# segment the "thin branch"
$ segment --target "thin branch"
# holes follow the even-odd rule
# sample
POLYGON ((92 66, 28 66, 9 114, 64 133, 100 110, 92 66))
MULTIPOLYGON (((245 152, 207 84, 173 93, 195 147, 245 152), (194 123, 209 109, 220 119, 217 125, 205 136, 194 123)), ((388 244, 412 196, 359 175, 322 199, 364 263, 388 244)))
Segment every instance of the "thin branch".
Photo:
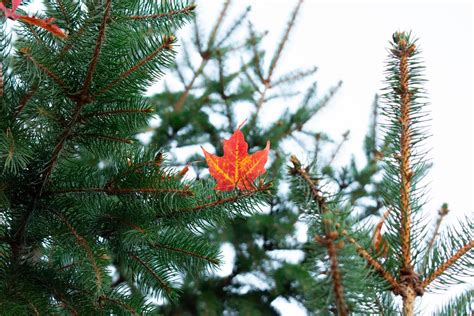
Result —
POLYGON ((114 299, 111 298, 106 295, 102 295, 99 297, 99 301, 107 301, 114 304, 119 306, 123 308, 133 315, 142 315, 142 314, 137 312, 134 308, 118 300, 114 299))
POLYGON ((153 246, 158 249, 162 248, 170 251, 175 252, 181 253, 185 255, 190 256, 197 258, 202 259, 211 263, 215 265, 219 265, 219 261, 213 258, 206 256, 201 255, 198 253, 187 250, 181 248, 173 247, 169 245, 161 244, 158 243, 153 246))
POLYGON ((21 55, 22 54, 28 59, 40 70, 53 80, 62 90, 69 94, 67 85, 65 83, 60 77, 48 68, 42 64, 41 64, 34 59, 29 53, 29 49, 24 49, 20 50, 21 55))
POLYGON ((231 0, 227 0, 224 5, 214 26, 209 37, 206 51, 200 52, 202 59, 200 65, 194 73, 192 78, 188 84, 186 85, 185 89, 177 101, 174 105, 174 109, 177 113, 181 111, 197 78, 201 75, 211 56, 211 51, 213 48, 215 39, 217 35, 219 29, 226 14, 228 8, 230 4, 231 0))
POLYGON ((293 27, 300 8, 303 2, 303 0, 299 0, 297 5, 296 6, 288 23, 287 29, 286 29, 282 39, 279 44, 274 56, 271 61, 268 74, 268 80, 271 78, 273 73, 280 58, 285 45, 288 41, 289 35, 293 27))
POLYGON ((82 119, 86 119, 92 117, 100 116, 115 115, 133 113, 151 113, 155 112, 155 110, 150 108, 151 109, 121 109, 106 111, 99 111, 87 113, 86 115, 81 116, 82 119))
POLYGON ((200 211, 200 210, 225 204, 234 202, 242 198, 249 197, 255 195, 257 192, 267 190, 270 186, 270 184, 264 184, 263 186, 257 187, 257 190, 253 191, 239 191, 238 194, 234 196, 221 199, 199 205, 186 209, 180 210, 183 212, 191 212, 200 211))
POLYGON ((132 144, 134 143, 133 140, 126 138, 117 137, 113 136, 105 135, 90 133, 85 133, 81 134, 75 134, 71 136, 78 137, 93 137, 99 139, 113 141, 120 142, 128 144, 132 144))
POLYGON ((183 9, 171 11, 164 13, 155 14, 149 15, 137 15, 125 17, 128 19, 137 20, 141 20, 156 19, 168 17, 168 18, 179 14, 183 14, 188 15, 192 14, 192 11, 194 11, 197 5, 193 3, 183 8, 183 9))
POLYGON ((400 88, 399 92, 400 98, 400 122, 401 126, 400 145, 400 175, 401 179, 400 200, 401 232, 400 230, 402 258, 402 268, 408 271, 412 269, 411 265, 410 248, 411 218, 411 201, 410 197, 411 187, 411 179, 413 172, 410 166, 411 148, 410 109, 411 105, 410 102, 411 94, 409 84, 410 79, 409 62, 409 58, 412 54, 411 50, 407 47, 407 42, 403 39, 399 39, 399 46, 400 58, 399 56, 400 88))
POLYGON ((112 0, 107 0, 105 7, 104 15, 99 30, 99 34, 97 38, 95 47, 93 53, 92 58, 87 71, 82 89, 82 93, 84 96, 89 94, 89 90, 92 80, 98 61, 102 45, 105 39, 105 33, 107 24, 110 16, 112 5, 112 0))
POLYGON ((359 244, 357 242, 355 239, 343 233, 348 241, 356 247, 356 250, 359 255, 366 260, 367 264, 373 268, 376 271, 391 285, 392 289, 395 293, 399 292, 400 285, 393 275, 389 272, 383 268, 382 264, 370 255, 366 249, 359 244))
POLYGON ((143 193, 178 193, 187 196, 193 195, 193 192, 189 189, 183 189, 161 188, 69 188, 63 189, 49 191, 44 194, 52 194, 75 193, 87 193, 94 192, 112 194, 120 194, 143 193))
POLYGON ((169 295, 171 294, 172 290, 170 287, 157 273, 142 260, 137 256, 131 253, 129 253, 130 257, 140 264, 141 265, 147 270, 149 274, 153 276, 154 279, 158 281, 158 282, 165 290, 168 294, 169 295))
MULTIPOLYGON (((324 226, 324 237, 319 236, 315 236, 315 240, 319 242, 322 245, 326 247, 328 255, 330 259, 330 268, 331 272, 333 289, 336 303, 337 310, 339 315, 343 316, 347 315, 347 308, 344 297, 344 291, 342 283, 342 279, 338 264, 336 246, 335 248, 334 241, 337 237, 337 231, 333 231, 326 223, 324 226)), ((311 178, 309 174, 302 167, 300 162, 296 156, 291 156, 290 160, 293 165, 290 172, 292 175, 301 177, 309 188, 313 199, 317 203, 319 211, 322 214, 329 212, 325 198, 321 194, 315 182, 311 178)))
POLYGON ((424 280, 421 283, 421 287, 425 288, 432 282, 441 275, 466 253, 471 250, 474 246, 474 240, 472 240, 463 246, 455 253, 448 259, 443 263, 430 275, 424 280))
POLYGON ((80 235, 77 231, 62 214, 54 212, 63 222, 68 228, 75 238, 85 251, 88 259, 92 266, 94 270, 95 274, 97 290, 100 290, 102 282, 102 279, 101 274, 95 259, 94 256, 93 252, 85 238, 80 235))
POLYGON ((25 94, 20 101, 18 105, 14 114, 14 118, 18 117, 18 116, 24 109, 26 105, 38 90, 38 85, 39 84, 35 83, 30 91, 26 92, 25 94))
POLYGON ((157 49, 147 56, 139 61, 129 69, 125 71, 121 74, 115 79, 105 86, 97 93, 93 96, 96 98, 101 95, 105 93, 113 87, 118 83, 140 68, 140 67, 154 59, 159 53, 165 49, 171 49, 171 45, 175 39, 174 36, 167 36, 163 38, 163 42, 157 49))

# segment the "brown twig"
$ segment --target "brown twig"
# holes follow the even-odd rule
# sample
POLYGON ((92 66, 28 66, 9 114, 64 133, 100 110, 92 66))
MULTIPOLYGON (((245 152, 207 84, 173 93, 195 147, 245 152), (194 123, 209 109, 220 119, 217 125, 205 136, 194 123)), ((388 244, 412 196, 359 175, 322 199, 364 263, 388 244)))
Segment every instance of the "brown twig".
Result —
POLYGON ((62 90, 68 94, 69 94, 68 88, 64 81, 56 74, 51 70, 42 64, 41 64, 34 59, 29 53, 29 49, 25 48, 20 50, 20 53, 23 55, 28 59, 40 70, 53 80, 62 90))
POLYGON ((472 240, 463 246, 455 253, 448 259, 443 263, 430 275, 424 280, 421 283, 421 287, 425 288, 432 282, 441 275, 466 253, 471 250, 474 246, 474 240, 472 240))
POLYGON ((134 309, 134 308, 118 300, 110 298, 109 296, 105 295, 101 295, 99 298, 99 302, 102 301, 107 301, 114 304, 119 306, 123 308, 133 315, 143 315, 139 313, 134 309))

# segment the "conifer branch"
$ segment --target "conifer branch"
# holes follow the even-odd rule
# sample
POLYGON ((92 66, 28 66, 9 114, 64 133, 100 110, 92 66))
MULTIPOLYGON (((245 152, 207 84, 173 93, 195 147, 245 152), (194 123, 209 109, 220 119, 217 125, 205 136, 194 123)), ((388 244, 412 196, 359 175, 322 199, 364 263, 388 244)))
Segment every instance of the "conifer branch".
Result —
POLYGON ((26 105, 34 95, 37 91, 39 86, 37 83, 35 83, 32 88, 31 90, 27 91, 20 101, 18 105, 14 114, 14 118, 18 117, 18 115, 22 112, 26 105))
POLYGON ((101 301, 106 301, 121 307, 127 311, 132 315, 136 315, 138 316, 143 314, 138 313, 134 308, 120 301, 109 297, 110 296, 105 295, 101 295, 99 298, 99 303, 101 303, 101 301))
POLYGON ((128 144, 132 144, 134 143, 133 140, 126 138, 117 137, 113 136, 105 135, 90 133, 84 133, 82 134, 74 134, 70 136, 73 137, 91 137, 99 139, 113 141, 120 142, 128 144))
POLYGON ((459 250, 455 253, 443 263, 430 275, 427 278, 421 282, 421 287, 426 288, 432 282, 437 278, 440 276, 465 254, 469 251, 474 247, 474 240, 471 240, 471 241, 462 246, 459 250))
POLYGON ((400 202, 401 232, 400 230, 403 269, 408 270, 412 269, 411 264, 410 250, 411 216, 411 200, 410 196, 411 190, 411 179, 413 172, 410 165, 411 151, 411 130, 410 125, 411 121, 410 114, 410 100, 412 95, 409 84, 410 78, 409 63, 409 59, 414 52, 415 48, 414 44, 408 45, 407 41, 399 34, 397 54, 392 55, 399 59, 399 81, 400 85, 398 93, 400 97, 400 123, 401 127, 400 144, 400 175, 401 179, 400 202))
MULTIPOLYGON (((326 247, 330 262, 330 267, 334 294, 338 315, 343 316, 347 315, 347 308, 344 297, 344 292, 341 275, 338 264, 336 247, 334 241, 338 236, 337 231, 333 231, 325 222, 324 231, 325 236, 315 236, 315 240, 325 247, 326 247)), ((302 178, 310 190, 312 199, 315 201, 318 206, 320 214, 324 214, 329 212, 325 198, 321 194, 315 182, 311 178, 307 171, 303 169, 300 162, 296 156, 292 155, 290 160, 293 166, 290 170, 290 175, 298 176, 302 178)))
POLYGON ((91 117, 102 116, 115 115, 133 113, 151 113, 155 112, 154 109, 148 108, 150 109, 136 109, 131 108, 127 109, 121 109, 106 111, 101 111, 91 112, 81 116, 82 119, 86 119, 91 117))
POLYGON ((181 14, 190 15, 196 8, 196 4, 193 3, 179 10, 175 10, 164 13, 161 13, 149 15, 138 15, 130 16, 126 17, 129 19, 136 20, 161 19, 160 18, 170 17, 181 14))
POLYGON ((204 260, 208 262, 217 266, 220 262, 217 260, 213 258, 206 256, 201 255, 198 253, 194 252, 184 249, 170 246, 165 244, 158 243, 153 246, 157 249, 161 249, 161 248, 165 249, 169 251, 180 253, 189 256, 204 260))
POLYGON ((426 252, 427 258, 431 251, 435 242, 437 236, 442 222, 445 216, 448 214, 449 210, 447 204, 443 204, 441 208, 438 213, 439 215, 435 225, 435 228, 433 232, 433 235, 428 244, 428 246, 426 252))
POLYGON ((88 96, 89 92, 90 84, 91 86, 93 76, 97 65, 102 45, 105 39, 105 33, 107 24, 110 16, 112 5, 112 0, 107 0, 105 7, 104 15, 99 30, 99 34, 97 38, 96 43, 90 63, 85 77, 83 86, 81 90, 82 97, 88 96))
POLYGON ((37 308, 36 307, 31 301, 27 300, 28 304, 28 305, 32 311, 33 311, 35 315, 40 316, 40 314, 37 308))
POLYGON ((186 209, 180 210, 183 212, 191 212, 200 211, 200 210, 221 205, 235 202, 242 198, 245 198, 250 197, 258 193, 258 192, 267 190, 270 186, 270 184, 265 184, 261 186, 258 186, 255 191, 250 190, 246 191, 238 191, 237 195, 220 199, 210 202, 199 205, 186 209))
POLYGON ((107 187, 105 188, 71 188, 55 190, 49 191, 45 193, 46 195, 51 194, 76 193, 87 193, 94 192, 112 194, 121 194, 144 193, 176 193, 180 194, 184 196, 189 196, 194 194, 190 189, 183 189, 161 188, 117 188, 107 187))
POLYGON ((131 253, 129 253, 130 257, 137 262, 143 267, 147 270, 147 271, 154 279, 158 281, 158 282, 161 286, 166 292, 169 296, 172 292, 171 288, 153 269, 137 256, 131 253))
POLYGON ((285 31, 282 39, 279 44, 277 49, 271 61, 268 74, 267 80, 269 81, 272 76, 274 71, 283 51, 284 47, 288 41, 289 35, 295 23, 298 13, 303 2, 303 0, 299 0, 296 6, 288 23, 287 29, 285 31))
POLYGON ((201 62, 198 68, 194 73, 190 81, 185 87, 185 89, 177 101, 174 105, 174 109, 177 113, 181 111, 197 78, 201 75, 205 67, 210 59, 212 54, 211 52, 214 46, 214 42, 217 35, 219 29, 226 14, 228 8, 230 4, 231 0, 227 0, 224 5, 214 26, 209 37, 207 45, 207 49, 201 53, 201 62))
POLYGON ((171 45, 176 38, 173 36, 165 36, 163 39, 163 43, 154 51, 150 54, 138 62, 129 69, 125 71, 116 78, 106 85, 98 92, 94 95, 94 99, 101 95, 105 93, 115 86, 118 83, 124 79, 144 65, 152 60, 161 52, 166 49, 171 49, 171 45))
POLYGON ((114 220, 129 227, 143 235, 146 233, 145 229, 144 229, 137 225, 129 222, 119 217, 108 214, 104 214, 104 217, 114 220))
POLYGON ((356 248, 357 253, 364 259, 366 260, 367 264, 373 268, 377 272, 378 272, 391 287, 394 292, 397 293, 400 291, 400 285, 393 275, 384 268, 381 263, 370 255, 367 250, 363 247, 353 238, 348 235, 347 232, 343 232, 344 237, 345 236, 349 243, 353 244, 356 248))
POLYGON ((70 29, 71 22, 70 21, 65 9, 64 4, 62 0, 56 0, 56 2, 62 15, 63 15, 65 23, 66 23, 66 28, 69 29, 70 29))
POLYGON ((52 212, 61 219, 61 221, 65 224, 77 241, 85 251, 88 259, 94 269, 96 285, 99 292, 102 286, 102 277, 98 266, 94 256, 93 252, 88 243, 86 239, 80 235, 77 231, 62 214, 56 212, 52 212))
POLYGON ((69 94, 67 85, 65 83, 60 77, 51 70, 42 64, 36 61, 36 59, 31 56, 29 52, 31 50, 28 48, 24 48, 20 50, 20 54, 24 55, 26 58, 32 62, 34 66, 44 73, 56 83, 62 90, 68 94, 69 94))

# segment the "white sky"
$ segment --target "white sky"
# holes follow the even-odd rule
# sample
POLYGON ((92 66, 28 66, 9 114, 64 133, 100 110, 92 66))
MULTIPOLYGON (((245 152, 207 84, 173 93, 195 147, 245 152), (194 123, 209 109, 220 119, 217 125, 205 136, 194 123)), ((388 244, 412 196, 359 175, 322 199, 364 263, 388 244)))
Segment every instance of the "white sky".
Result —
MULTIPOLYGON (((429 80, 426 87, 430 95, 433 138, 428 140, 434 165, 428 177, 430 184, 430 200, 426 208, 436 217, 436 211, 443 202, 448 202, 451 211, 445 222, 453 222, 464 214, 472 214, 474 209, 473 160, 474 135, 473 130, 473 6, 471 1, 336 1, 306 0, 281 62, 284 69, 292 69, 317 65, 319 69, 318 73, 320 92, 342 79, 344 84, 329 107, 315 120, 316 128, 337 137, 347 130, 351 129, 351 140, 342 153, 342 160, 347 160, 351 154, 362 155, 362 144, 367 128, 373 97, 383 86, 383 71, 387 45, 392 33, 398 30, 412 30, 414 35, 420 38, 419 42, 427 68, 426 75, 429 80)), ((297 0, 237 0, 230 11, 233 16, 248 5, 252 5, 251 18, 257 30, 270 30, 265 45, 272 51, 297 0)), ((201 0, 198 9, 200 21, 214 21, 224 0, 201 0)), ((436 302, 445 301, 447 297, 426 295, 426 304, 422 308, 422 315, 427 315, 436 302)), ((275 304, 281 307, 282 315, 301 315, 297 307, 281 300, 275 304)))

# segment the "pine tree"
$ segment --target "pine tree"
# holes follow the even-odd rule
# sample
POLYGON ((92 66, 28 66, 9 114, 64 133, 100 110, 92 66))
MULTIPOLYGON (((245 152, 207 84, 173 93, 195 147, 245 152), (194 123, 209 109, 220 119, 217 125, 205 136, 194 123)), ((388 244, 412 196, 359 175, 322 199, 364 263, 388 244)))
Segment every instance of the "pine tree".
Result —
POLYGON ((184 170, 171 169, 164 153, 159 147, 145 147, 135 140, 136 133, 147 125, 153 111, 143 92, 171 66, 175 53, 176 31, 192 18, 195 5, 184 1, 137 1, 127 0, 81 1, 43 1, 45 11, 32 20, 12 15, 21 1, 2 1, 0 45, 0 310, 2 315, 57 314, 88 315, 134 315, 156 313, 156 305, 149 299, 162 297, 173 301, 177 297, 183 273, 196 275, 214 269, 221 262, 217 244, 208 242, 206 235, 230 219, 252 212, 267 199, 268 183, 260 183, 254 191, 244 194, 237 192, 217 193, 211 181, 191 181, 183 179, 184 170), (6 24, 6 17, 14 18, 15 40, 6 24))

